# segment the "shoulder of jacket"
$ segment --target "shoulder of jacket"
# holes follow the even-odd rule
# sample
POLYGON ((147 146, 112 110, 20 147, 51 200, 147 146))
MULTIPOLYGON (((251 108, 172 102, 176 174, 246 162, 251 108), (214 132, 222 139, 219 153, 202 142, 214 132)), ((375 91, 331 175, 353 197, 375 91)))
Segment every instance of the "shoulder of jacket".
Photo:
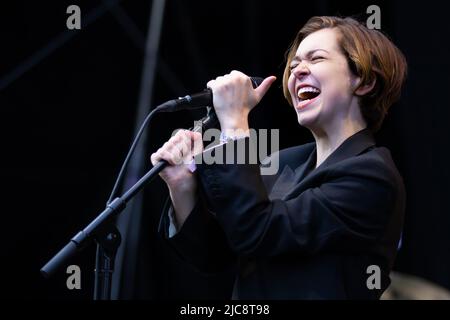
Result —
POLYGON ((355 175, 363 175, 377 179, 381 179, 392 182, 397 182, 402 180, 397 168, 388 149, 384 147, 374 146, 365 152, 353 157, 344 160, 337 163, 330 169, 334 172, 343 172, 355 175))

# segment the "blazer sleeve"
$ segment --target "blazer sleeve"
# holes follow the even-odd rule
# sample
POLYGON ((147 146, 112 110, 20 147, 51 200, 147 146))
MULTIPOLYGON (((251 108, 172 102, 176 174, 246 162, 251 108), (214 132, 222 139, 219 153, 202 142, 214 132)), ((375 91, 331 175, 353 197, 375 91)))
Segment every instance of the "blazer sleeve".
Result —
POLYGON ((353 253, 365 250, 383 236, 396 198, 396 186, 387 168, 378 160, 369 158, 350 165, 339 167, 327 173, 322 183, 315 187, 307 189, 287 199, 269 200, 260 172, 259 164, 201 164, 197 166, 203 194, 207 200, 207 206, 216 216, 225 233, 231 249, 239 255, 254 257, 268 257, 293 252, 306 254, 314 254, 321 251, 345 252, 353 253))
POLYGON ((234 265, 235 258, 226 241, 225 235, 216 220, 206 208, 200 197, 197 201, 195 206, 181 228, 170 238, 169 233, 170 220, 168 214, 169 210, 173 210, 172 204, 169 197, 163 208, 158 231, 161 238, 185 261, 191 265, 200 272, 205 273, 211 273, 220 272, 228 269, 234 265))

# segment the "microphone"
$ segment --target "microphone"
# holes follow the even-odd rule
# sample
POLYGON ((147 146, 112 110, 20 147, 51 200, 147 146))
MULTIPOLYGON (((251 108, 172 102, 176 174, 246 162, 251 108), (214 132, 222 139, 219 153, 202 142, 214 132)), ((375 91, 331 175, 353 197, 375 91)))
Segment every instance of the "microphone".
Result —
MULTIPOLYGON (((203 92, 191 95, 189 95, 168 101, 154 109, 152 112, 173 112, 186 109, 193 109, 207 107, 207 115, 203 118, 192 128, 189 130, 196 132, 200 132, 218 123, 219 121, 213 107, 213 95, 211 89, 207 87, 203 92)), ((168 161, 162 160, 155 165, 147 175, 156 175, 168 165, 168 161)), ((260 77, 250 77, 251 82, 254 89, 258 87, 262 83, 264 79, 260 77)))
MULTIPOLYGON (((177 99, 170 100, 165 103, 161 105, 157 108, 159 112, 174 112, 187 109, 194 109, 206 107, 213 107, 213 94, 211 88, 206 88, 205 90, 199 93, 184 96, 177 99)), ((254 89, 260 85, 264 79, 260 77, 250 77, 251 82, 254 89)))
MULTIPOLYGON (((207 88, 203 92, 183 97, 176 99, 170 100, 158 106, 148 114, 140 128, 133 142, 122 166, 108 201, 107 204, 111 203, 116 195, 120 181, 122 181, 123 175, 133 152, 142 134, 148 123, 155 114, 159 112, 172 112, 187 109, 194 109, 203 107, 207 107, 207 113, 205 117, 196 122, 194 127, 189 130, 197 132, 208 129, 216 125, 219 121, 213 109, 213 96, 211 88, 207 88)), ((156 175, 169 164, 164 160, 160 160, 146 176, 156 175)), ((254 89, 260 85, 264 79, 260 77, 250 77, 251 82, 254 89)))

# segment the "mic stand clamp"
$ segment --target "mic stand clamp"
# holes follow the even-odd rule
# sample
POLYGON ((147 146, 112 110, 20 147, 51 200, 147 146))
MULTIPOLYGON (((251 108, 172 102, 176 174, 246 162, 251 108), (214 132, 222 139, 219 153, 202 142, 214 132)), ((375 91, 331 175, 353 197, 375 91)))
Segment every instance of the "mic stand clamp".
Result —
POLYGON ((94 300, 111 300, 111 292, 112 278, 114 270, 114 264, 117 251, 121 243, 121 235, 115 224, 109 224, 104 233, 99 234, 95 239, 97 244, 95 271, 94 300))

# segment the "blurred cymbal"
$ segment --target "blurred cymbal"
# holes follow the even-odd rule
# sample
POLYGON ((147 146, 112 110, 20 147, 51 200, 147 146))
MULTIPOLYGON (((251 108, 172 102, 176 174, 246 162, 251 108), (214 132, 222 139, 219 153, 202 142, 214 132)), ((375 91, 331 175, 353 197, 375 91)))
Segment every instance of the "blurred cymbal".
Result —
POLYGON ((414 276, 396 272, 391 272, 390 276, 391 280, 391 284, 381 297, 382 300, 450 300, 450 291, 425 279, 414 276))

